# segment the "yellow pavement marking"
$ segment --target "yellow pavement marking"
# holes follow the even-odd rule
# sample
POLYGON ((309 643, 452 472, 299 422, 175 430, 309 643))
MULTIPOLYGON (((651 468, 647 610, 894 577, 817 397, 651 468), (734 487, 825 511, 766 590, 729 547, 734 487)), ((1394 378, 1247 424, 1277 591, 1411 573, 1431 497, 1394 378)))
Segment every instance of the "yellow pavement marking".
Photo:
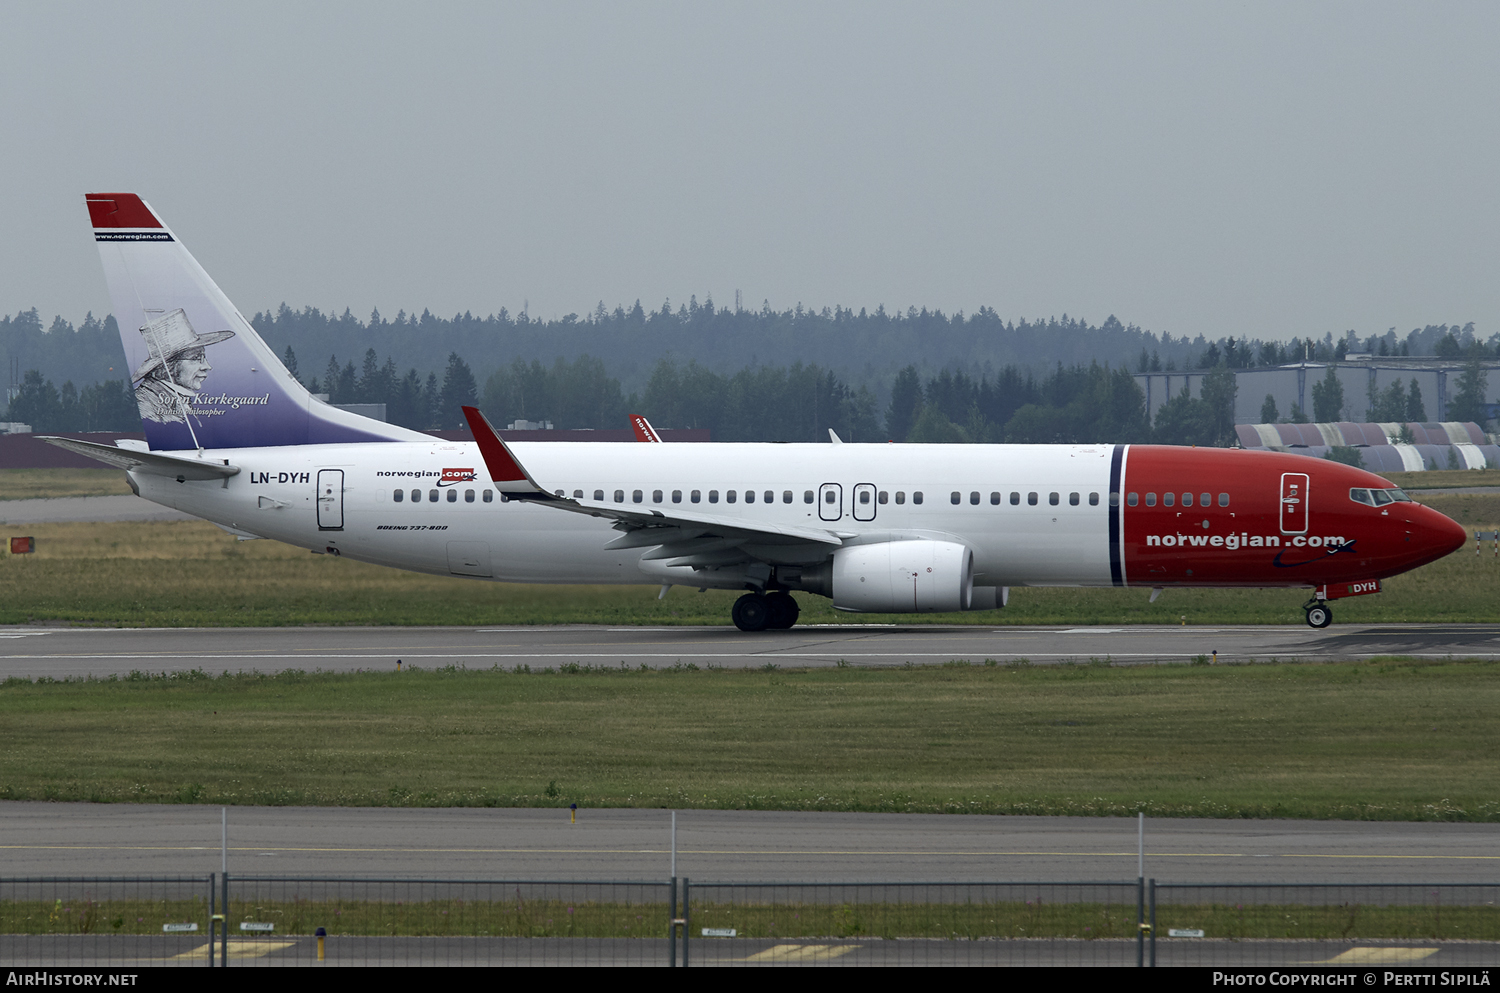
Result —
MULTIPOLYGON (((230 958, 257 958, 296 944, 295 940, 269 939, 232 939, 228 943, 228 954, 230 958)), ((164 961, 186 961, 204 959, 210 944, 206 943, 186 952, 170 957, 164 961)))
POLYGON ((1312 964, 1356 965, 1388 963, 1415 962, 1427 958, 1437 953, 1439 949, 1435 948, 1401 947, 1354 947, 1324 962, 1312 964))
MULTIPOLYGON (((795 856, 1006 857, 1137 857, 1136 851, 973 851, 917 852, 909 850, 867 850, 697 849, 677 848, 678 854, 795 856)), ((305 847, 262 845, 258 846, 231 846, 229 850, 263 852, 270 848, 277 852, 348 853, 515 854, 666 854, 669 848, 479 848, 305 847)), ((1500 855, 1282 853, 1162 852, 1148 852, 1147 858, 1240 858, 1434 860, 1500 860, 1500 855)), ((154 846, 144 845, 105 846, 101 845, 13 845, 0 845, 0 851, 218 851, 221 846, 209 845, 154 846)))
POLYGON ((859 946, 851 945, 815 945, 779 944, 740 960, 747 962, 791 962, 812 961, 839 957, 855 950, 859 946))

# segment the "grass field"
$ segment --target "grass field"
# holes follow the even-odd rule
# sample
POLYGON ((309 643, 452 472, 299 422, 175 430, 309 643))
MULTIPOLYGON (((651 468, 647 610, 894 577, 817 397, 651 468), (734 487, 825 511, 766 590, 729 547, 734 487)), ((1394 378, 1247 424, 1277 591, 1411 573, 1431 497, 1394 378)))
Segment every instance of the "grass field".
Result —
POLYGON ((1336 818, 1500 821, 1500 773, 1492 722, 1500 697, 1500 662, 1124 667, 1103 663, 1057 666, 961 664, 907 669, 733 670, 591 668, 572 664, 551 672, 460 670, 171 677, 0 684, 0 799, 319 805, 629 807, 1042 814, 1336 818))
POLYGON ((22 499, 81 496, 120 495, 131 493, 123 471, 109 468, 87 469, 8 469, 0 469, 0 501, 22 499))
MULTIPOLYGON (((655 586, 578 587, 502 584, 410 573, 329 556, 270 541, 239 541, 205 521, 36 524, 13 530, 36 537, 36 554, 0 557, 0 624, 51 623, 139 626, 271 626, 309 624, 727 624, 735 592, 676 589, 658 601, 655 586)), ((997 612, 911 615, 900 620, 918 623, 1032 624, 1167 623, 1302 623, 1303 590, 1170 590, 1151 605, 1143 589, 1016 589, 1012 591, 1010 606, 997 612)), ((1487 545, 1482 556, 1468 548, 1419 570, 1388 580, 1384 594, 1340 601, 1335 610, 1340 622, 1500 621, 1500 564, 1487 545)), ((1500 525, 1500 494, 1437 495, 1426 502, 1473 528, 1500 525)), ((835 612, 826 598, 799 596, 803 623, 889 622, 893 616, 835 612)))
MULTIPOLYGON (((1136 927, 1135 901, 1112 905, 1095 902, 1068 903, 1019 900, 969 903, 902 904, 881 902, 742 904, 693 903, 694 927, 734 928, 740 938, 1064 938, 1094 940, 1134 938, 1136 927)), ((671 916, 665 903, 624 903, 503 898, 496 900, 231 900, 227 919, 275 924, 274 935, 308 935, 323 926, 331 936, 663 937, 671 916)), ((1156 908, 1159 934, 1173 927, 1202 929, 1212 938, 1321 940, 1378 939, 1494 940, 1500 930, 1500 912, 1493 907, 1422 905, 1163 905, 1156 908)), ((82 886, 76 897, 52 901, 0 901, 0 932, 7 934, 160 934, 162 924, 195 921, 207 932, 207 901, 93 900, 82 886)))

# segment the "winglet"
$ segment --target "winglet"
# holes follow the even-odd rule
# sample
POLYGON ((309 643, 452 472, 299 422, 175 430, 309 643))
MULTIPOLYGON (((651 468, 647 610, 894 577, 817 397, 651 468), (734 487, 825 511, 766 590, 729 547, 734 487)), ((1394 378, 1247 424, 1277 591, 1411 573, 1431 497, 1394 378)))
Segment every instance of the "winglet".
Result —
POLYGON ((662 439, 644 415, 632 414, 630 419, 637 441, 642 442, 661 443, 662 439))
POLYGON ((535 482, 521 465, 481 411, 471 406, 462 406, 463 411, 494 483, 504 495, 522 498, 529 496, 552 496, 535 482))

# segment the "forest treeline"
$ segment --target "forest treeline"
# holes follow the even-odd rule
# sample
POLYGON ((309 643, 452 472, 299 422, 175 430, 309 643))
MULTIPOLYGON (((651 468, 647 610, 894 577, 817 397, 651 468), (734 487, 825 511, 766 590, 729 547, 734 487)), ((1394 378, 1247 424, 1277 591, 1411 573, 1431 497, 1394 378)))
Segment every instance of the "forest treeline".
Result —
MULTIPOLYGON (((385 403, 389 422, 424 430, 462 426, 460 404, 477 402, 496 424, 550 420, 558 427, 620 428, 630 413, 643 412, 660 428, 706 428, 722 441, 822 441, 833 428, 845 441, 982 442, 1146 442, 1223 445, 1233 440, 1234 370, 1301 360, 1340 361, 1353 349, 1382 354, 1488 358, 1500 353, 1500 335, 1481 341, 1472 326, 1432 325, 1406 334, 1267 342, 1161 337, 1110 319, 1098 328, 1073 320, 1005 323, 986 307, 970 317, 912 310, 902 314, 831 311, 729 311, 693 301, 675 311, 622 310, 546 322, 503 313, 485 318, 398 314, 396 320, 330 318, 311 308, 257 314, 252 322, 306 386, 336 403, 385 403), (856 381, 847 363, 817 362, 797 357, 822 346, 793 347, 798 336, 830 342, 888 341, 894 354, 919 355, 885 375, 856 381), (787 344, 774 365, 757 358, 731 370, 667 350, 642 367, 643 357, 665 342, 712 344, 744 336, 787 344), (1131 371, 1209 369, 1197 396, 1173 395, 1150 421, 1131 371), (532 341, 537 351, 551 335, 551 359, 514 354, 495 362, 504 342, 532 341), (568 343, 610 343, 614 359, 584 351, 568 357, 568 343), (1007 349, 1030 356, 1031 362, 974 362, 976 354, 1000 355, 1007 349), (331 356, 318 374, 299 369, 298 354, 331 356), (325 351, 305 342, 359 342, 355 349, 325 351), (438 350, 448 341, 467 341, 488 363, 456 348, 438 350), (615 347, 635 350, 626 362, 615 347), (952 351, 966 344, 969 360, 952 351), (394 343, 384 353, 373 341, 394 343)), ((76 328, 58 316, 46 330, 34 310, 0 319, 0 343, 27 373, 4 418, 31 424, 37 430, 138 430, 139 423, 125 378, 123 353, 114 319, 89 316, 76 328), (103 369, 80 390, 69 377, 58 387, 51 369, 80 363, 103 369)), ((1368 413, 1425 412, 1415 382, 1369 397, 1368 413)), ((1347 406, 1323 396, 1314 386, 1314 416, 1347 406)))
MULTIPOLYGON (((832 371, 846 382, 864 384, 884 403, 897 371, 913 364, 926 377, 948 368, 976 377, 1014 366, 1043 377, 1058 363, 1071 367, 1095 362, 1136 371, 1208 369, 1224 362, 1231 370, 1298 361, 1340 361, 1350 349, 1382 354, 1456 357, 1476 346, 1500 356, 1500 334, 1480 341, 1472 324, 1438 324, 1361 339, 1350 333, 1289 341, 1160 335, 1110 317, 1097 326, 1072 317, 1006 321, 988 307, 967 315, 925 309, 854 311, 846 308, 733 310, 694 301, 647 312, 639 305, 547 320, 502 312, 484 317, 399 313, 391 320, 374 311, 367 320, 285 305, 255 314, 250 322, 279 355, 289 344, 317 371, 326 355, 360 358, 371 347, 402 370, 415 369, 421 379, 443 374, 448 354, 461 354, 482 379, 518 360, 550 364, 560 356, 571 361, 586 354, 598 359, 630 390, 642 391, 662 357, 727 374, 746 367, 805 365, 832 371)), ((71 381, 79 387, 122 376, 123 352, 114 318, 88 315, 76 326, 58 315, 47 325, 35 309, 0 317, 0 350, 22 370, 37 369, 56 383, 71 381)))

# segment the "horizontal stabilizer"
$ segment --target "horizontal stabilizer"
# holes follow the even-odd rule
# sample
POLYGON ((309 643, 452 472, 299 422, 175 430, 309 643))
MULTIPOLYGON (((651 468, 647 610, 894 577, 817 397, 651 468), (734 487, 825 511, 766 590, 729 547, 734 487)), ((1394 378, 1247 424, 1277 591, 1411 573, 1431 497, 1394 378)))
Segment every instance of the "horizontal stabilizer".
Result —
POLYGON ((240 467, 217 461, 153 452, 119 448, 86 441, 55 436, 37 435, 37 439, 118 468, 174 478, 180 481, 222 479, 238 474, 240 467))

